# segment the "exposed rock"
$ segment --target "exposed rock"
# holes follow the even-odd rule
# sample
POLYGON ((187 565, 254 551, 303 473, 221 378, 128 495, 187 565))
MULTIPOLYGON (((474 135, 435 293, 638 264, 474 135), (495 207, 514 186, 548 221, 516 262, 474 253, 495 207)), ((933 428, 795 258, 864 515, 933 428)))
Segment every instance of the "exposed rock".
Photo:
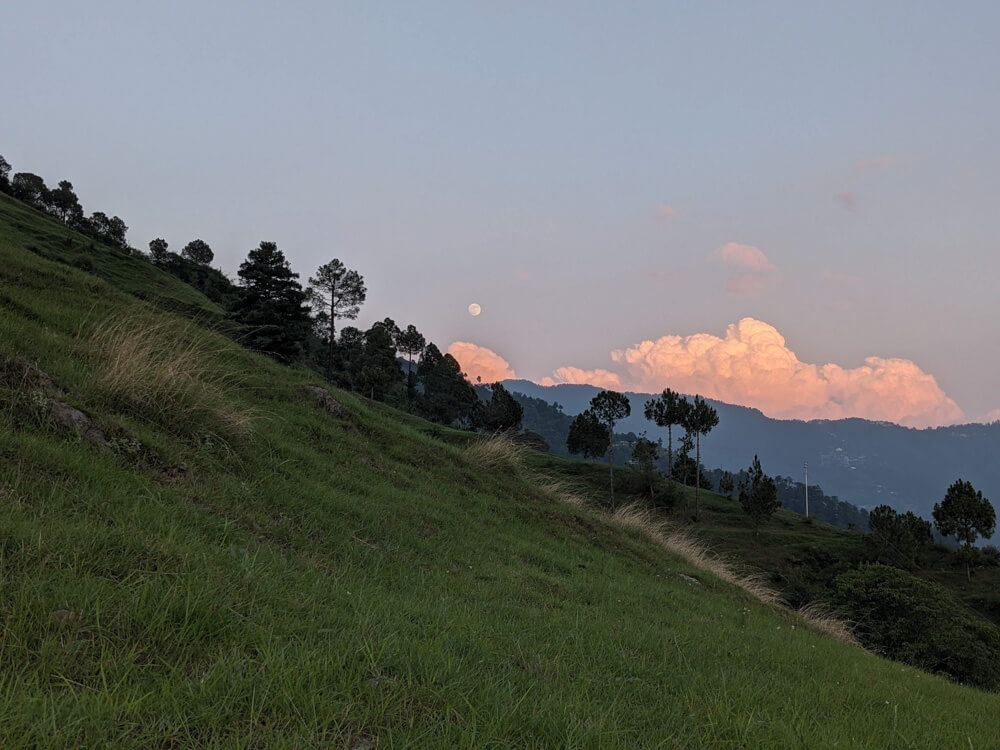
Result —
POLYGON ((316 386, 305 386, 305 390, 316 400, 318 406, 331 415, 337 417, 342 417, 347 413, 342 404, 331 394, 326 389, 316 386))
POLYGON ((21 390, 43 390, 58 393, 63 393, 63 391, 50 376, 35 365, 20 357, 11 357, 0 354, 0 384, 21 390))
POLYGON ((109 444, 103 431, 91 418, 81 411, 65 403, 49 399, 48 404, 48 417, 59 426, 75 432, 88 442, 102 448, 109 448, 109 444))
POLYGON ((700 580, 696 578, 686 574, 682 573, 678 573, 678 576, 686 581, 694 583, 698 585, 702 585, 700 580))

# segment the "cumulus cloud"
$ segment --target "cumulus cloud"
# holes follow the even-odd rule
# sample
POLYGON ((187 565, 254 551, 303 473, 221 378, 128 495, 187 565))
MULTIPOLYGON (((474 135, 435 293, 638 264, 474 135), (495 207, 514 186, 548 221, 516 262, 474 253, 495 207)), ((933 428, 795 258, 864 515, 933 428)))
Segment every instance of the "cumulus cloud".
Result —
POLYGON ((491 383, 516 378, 516 374, 505 359, 488 348, 479 346, 468 342, 456 341, 449 346, 447 352, 455 358, 470 381, 475 382, 479 379, 484 383, 491 383))
POLYGON ((774 266, 769 261, 765 254, 755 246, 741 244, 734 242, 729 242, 715 251, 715 255, 727 265, 744 270, 755 271, 765 271, 774 270, 774 266))
POLYGON ((668 205, 660 205, 655 210, 656 217, 660 219, 669 219, 675 217, 677 213, 676 209, 668 205))
POLYGON ((751 317, 729 326, 723 338, 705 333, 686 336, 671 335, 638 343, 626 349, 613 352, 611 357, 622 369, 617 386, 611 384, 615 372, 559 368, 550 382, 589 382, 594 385, 656 393, 666 387, 686 393, 697 393, 714 399, 755 407, 772 417, 809 419, 858 417, 895 422, 916 428, 953 423, 964 418, 961 409, 944 393, 932 376, 907 359, 868 357, 862 367, 846 368, 836 364, 817 365, 800 361, 775 327, 751 317))
POLYGON ((587 384, 609 389, 622 389, 622 380, 618 374, 603 369, 585 370, 574 367, 562 367, 555 370, 552 377, 543 378, 540 384, 546 386, 561 384, 587 384))

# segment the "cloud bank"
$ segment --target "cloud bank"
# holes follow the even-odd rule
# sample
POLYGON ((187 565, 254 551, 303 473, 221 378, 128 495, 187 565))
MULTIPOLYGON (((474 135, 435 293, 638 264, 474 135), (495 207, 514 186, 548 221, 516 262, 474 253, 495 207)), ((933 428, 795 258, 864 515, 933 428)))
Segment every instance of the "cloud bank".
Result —
POLYGON ((505 359, 491 350, 469 342, 455 341, 448 347, 447 352, 455 358, 470 381, 474 383, 479 379, 484 383, 491 383, 516 378, 516 373, 505 359))
POLYGON ((757 408, 776 418, 829 419, 856 417, 894 422, 913 427, 926 427, 953 423, 964 418, 962 410, 946 395, 933 378, 908 359, 868 357, 863 366, 848 369, 832 363, 820 365, 801 362, 775 327, 750 317, 729 326, 723 338, 709 334, 671 335, 644 341, 611 354, 621 373, 565 367, 557 370, 541 384, 573 382, 655 393, 666 388, 757 408))

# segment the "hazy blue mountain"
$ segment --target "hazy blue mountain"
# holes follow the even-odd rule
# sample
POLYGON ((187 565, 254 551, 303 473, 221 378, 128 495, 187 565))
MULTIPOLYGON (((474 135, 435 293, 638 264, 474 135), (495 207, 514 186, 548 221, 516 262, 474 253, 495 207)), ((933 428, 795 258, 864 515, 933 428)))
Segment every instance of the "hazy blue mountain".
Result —
MULTIPOLYGON (((767 472, 803 479, 803 461, 809 460, 809 485, 818 484, 829 494, 867 509, 883 503, 900 510, 911 510, 929 520, 934 503, 942 499, 948 486, 958 477, 970 481, 1000 509, 1000 422, 990 425, 974 424, 919 430, 888 423, 856 419, 807 421, 770 419, 755 409, 709 400, 719 413, 720 425, 702 440, 702 462, 709 468, 718 467, 733 471, 749 466, 756 452, 767 472)), ((540 386, 524 379, 505 381, 508 390, 561 405, 568 416, 578 414, 601 389, 585 385, 540 386)), ((666 432, 643 418, 644 404, 650 394, 628 393, 633 413, 617 429, 666 438, 666 432)))

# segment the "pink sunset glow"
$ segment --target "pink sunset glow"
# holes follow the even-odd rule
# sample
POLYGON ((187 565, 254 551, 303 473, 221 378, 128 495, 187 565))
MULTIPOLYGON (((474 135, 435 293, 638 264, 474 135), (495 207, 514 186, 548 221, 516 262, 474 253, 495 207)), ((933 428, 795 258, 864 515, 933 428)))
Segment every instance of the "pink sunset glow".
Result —
MULTIPOLYGON (((869 356, 860 367, 849 368, 833 363, 819 365, 800 361, 776 327, 749 317, 729 326, 722 337, 704 333, 683 336, 667 335, 655 340, 645 340, 611 354, 611 358, 618 366, 618 371, 561 367, 539 382, 543 385, 583 383, 599 387, 653 393, 668 387, 683 393, 700 395, 727 402, 757 408, 772 418, 831 419, 854 417, 893 422, 916 428, 951 424, 963 419, 964 413, 931 376, 909 359, 869 356)), ((470 363, 500 363, 509 370, 506 360, 487 349, 462 343, 470 363)), ((476 369, 456 355, 463 368, 476 369)))

